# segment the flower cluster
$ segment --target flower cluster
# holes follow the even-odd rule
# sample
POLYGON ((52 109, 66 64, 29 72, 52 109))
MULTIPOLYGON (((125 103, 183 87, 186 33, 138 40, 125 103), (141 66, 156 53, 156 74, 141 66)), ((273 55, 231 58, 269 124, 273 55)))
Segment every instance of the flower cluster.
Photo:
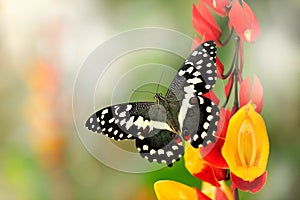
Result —
MULTIPOLYGON (((211 143, 204 147, 197 149, 190 146, 186 149, 184 157, 186 169, 194 176, 202 180, 202 184, 201 189, 188 186, 178 182, 169 180, 163 180, 159 181, 154 184, 154 189, 158 199, 201 199, 205 200, 210 199, 225 200, 238 199, 238 190, 247 191, 254 193, 260 190, 265 183, 267 174, 266 169, 269 153, 269 142, 265 124, 260 112, 262 111, 263 103, 263 91, 262 86, 258 78, 254 76, 253 83, 250 82, 250 77, 244 78, 242 76, 244 61, 244 55, 243 42, 255 42, 260 31, 258 20, 249 6, 242 0, 200 0, 198 4, 193 6, 192 11, 192 20, 194 28, 200 37, 195 36, 193 48, 203 42, 213 39, 220 48, 227 44, 235 33, 234 41, 235 45, 232 62, 226 73, 224 73, 224 67, 218 56, 216 64, 218 73, 217 77, 227 83, 224 88, 225 98, 224 104, 220 106, 220 119, 218 123, 218 129, 215 135, 217 139, 215 143, 211 143), (227 38, 221 41, 222 31, 215 19, 215 15, 228 18, 228 27, 229 33, 227 38), (229 102, 233 102, 231 106, 229 102)), ((211 92, 210 97, 215 103, 219 103, 219 99, 211 92)))

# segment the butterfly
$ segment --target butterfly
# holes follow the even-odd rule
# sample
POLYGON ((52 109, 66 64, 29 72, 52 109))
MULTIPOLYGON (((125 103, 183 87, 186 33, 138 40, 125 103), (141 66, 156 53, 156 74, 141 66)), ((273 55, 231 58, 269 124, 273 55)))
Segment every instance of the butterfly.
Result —
POLYGON ((154 97, 157 102, 133 102, 117 104, 101 109, 89 117, 85 125, 90 131, 101 133, 106 136, 115 140, 135 140, 136 147, 141 156, 151 162, 165 163, 170 167, 184 155, 184 141, 189 142, 194 148, 198 148, 216 140, 215 135, 219 118, 219 109, 211 100, 203 95, 208 92, 214 87, 216 80, 216 44, 212 41, 207 41, 198 46, 189 56, 184 62, 171 83, 164 98, 161 93, 156 93, 154 97))

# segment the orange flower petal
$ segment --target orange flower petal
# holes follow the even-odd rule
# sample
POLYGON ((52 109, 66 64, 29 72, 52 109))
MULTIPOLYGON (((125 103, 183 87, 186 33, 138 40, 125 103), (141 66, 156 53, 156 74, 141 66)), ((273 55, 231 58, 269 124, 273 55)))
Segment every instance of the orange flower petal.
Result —
POLYGON ((211 200, 207 196, 197 189, 172 180, 163 180, 155 182, 154 187, 155 192, 158 200, 172 200, 176 199, 185 200, 211 200))
POLYGON ((237 111, 230 120, 226 137, 224 145, 222 149, 222 153, 232 173, 246 181, 252 181, 256 178, 260 176, 265 172, 269 154, 269 142, 265 124, 263 119, 254 109, 253 103, 249 103, 237 111))

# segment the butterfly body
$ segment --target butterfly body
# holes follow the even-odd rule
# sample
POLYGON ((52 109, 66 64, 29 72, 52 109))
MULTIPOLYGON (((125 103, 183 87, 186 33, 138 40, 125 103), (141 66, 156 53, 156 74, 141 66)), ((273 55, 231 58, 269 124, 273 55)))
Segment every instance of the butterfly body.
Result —
POLYGON ((219 119, 219 109, 211 100, 201 95, 211 90, 215 83, 216 79, 216 69, 215 65, 216 53, 216 48, 214 42, 210 41, 201 45, 193 51, 191 55, 187 58, 172 82, 164 98, 159 92, 154 97, 157 102, 133 102, 113 105, 102 109, 93 114, 87 121, 85 125, 90 131, 101 133, 115 140, 121 140, 128 139, 135 140, 136 147, 142 157, 152 162, 165 163, 170 166, 179 159, 184 153, 184 148, 183 141, 187 141, 195 148, 206 145, 211 142, 215 142, 215 134, 217 127, 217 123, 219 119))

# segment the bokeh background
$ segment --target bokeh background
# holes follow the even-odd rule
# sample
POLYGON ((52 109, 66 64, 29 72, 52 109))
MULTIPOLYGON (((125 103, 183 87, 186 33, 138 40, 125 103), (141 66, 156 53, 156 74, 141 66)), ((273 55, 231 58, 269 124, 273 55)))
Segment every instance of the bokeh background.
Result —
MULTIPOLYGON (((82 63, 95 48, 113 35, 133 28, 152 27, 159 27, 177 30, 191 37, 195 35, 191 21, 191 9, 196 0, 151 0, 132 0, 128 1, 116 0, 31 0, 24 1, 11 0, 0 0, 0 123, 0 199, 14 200, 81 199, 109 199, 113 200, 156 199, 152 187, 154 181, 161 179, 174 179, 189 185, 199 187, 199 183, 184 170, 182 161, 172 168, 144 174, 127 174, 116 171, 105 166, 92 157, 81 143, 72 118, 72 91, 76 75, 82 63)), ((268 181, 262 190, 253 196, 248 194, 241 194, 241 199, 300 199, 299 183, 300 179, 300 63, 300 0, 266 0, 262 1, 252 0, 247 2, 256 14, 261 26, 261 35, 256 43, 245 45, 245 58, 246 70, 244 75, 258 75, 264 87, 265 100, 262 114, 267 126, 271 144, 271 151, 268 168, 268 181)), ((228 50, 220 53, 225 65, 229 64, 232 51, 228 50)), ((180 59, 174 61, 174 68, 180 65, 180 59)))

